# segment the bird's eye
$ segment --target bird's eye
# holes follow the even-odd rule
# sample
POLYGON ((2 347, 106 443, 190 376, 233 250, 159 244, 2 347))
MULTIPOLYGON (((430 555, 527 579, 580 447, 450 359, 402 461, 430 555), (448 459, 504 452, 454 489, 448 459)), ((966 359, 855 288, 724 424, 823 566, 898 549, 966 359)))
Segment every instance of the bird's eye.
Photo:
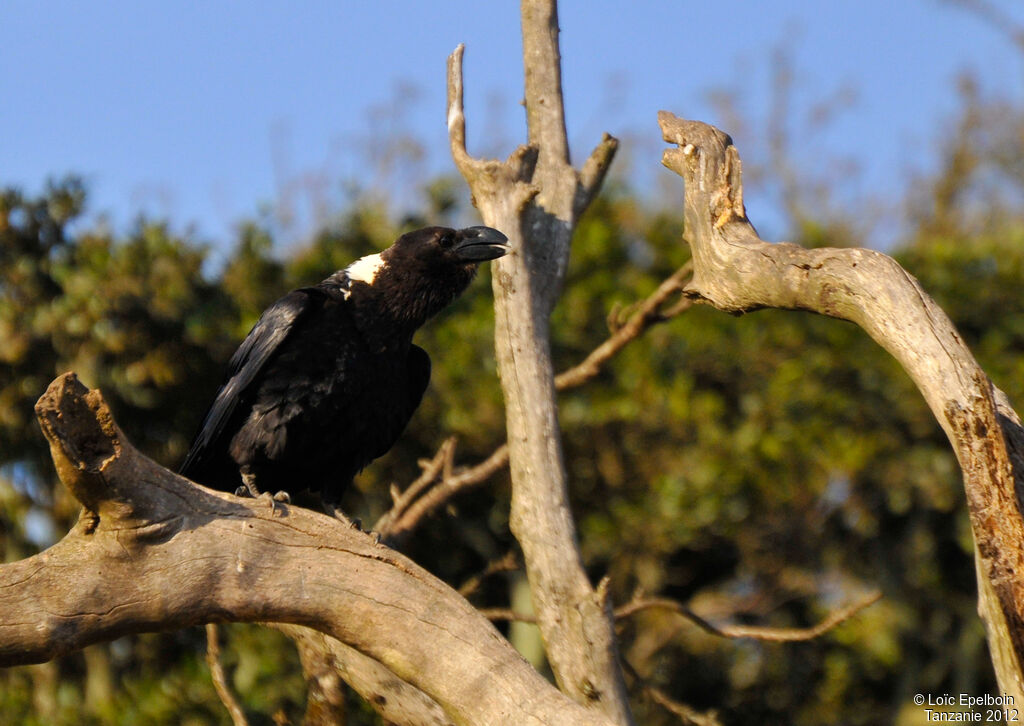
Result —
POLYGON ((446 233, 439 238, 439 243, 442 248, 450 248, 454 243, 455 239, 453 233, 446 233))

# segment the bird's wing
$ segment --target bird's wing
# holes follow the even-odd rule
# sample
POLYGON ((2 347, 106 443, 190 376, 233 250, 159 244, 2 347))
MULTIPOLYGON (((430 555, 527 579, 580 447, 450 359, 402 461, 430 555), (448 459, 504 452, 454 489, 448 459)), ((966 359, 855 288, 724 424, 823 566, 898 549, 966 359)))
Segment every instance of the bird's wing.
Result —
POLYGON ((405 429, 421 401, 430 379, 431 363, 429 356, 422 348, 412 345, 409 350, 406 361, 407 370, 406 387, 406 396, 404 402, 400 399, 395 402, 395 416, 389 425, 379 430, 368 450, 369 456, 364 463, 382 456, 392 448, 405 429), (399 407, 404 403, 404 409, 399 407))
POLYGON ((408 407, 407 422, 419 405, 430 380, 431 370, 431 360, 425 350, 413 344, 410 348, 407 360, 408 372, 408 407))
POLYGON ((229 361, 225 382, 221 387, 180 469, 181 473, 186 476, 202 467, 204 457, 210 452, 212 446, 222 435, 238 405, 246 395, 248 389, 275 352, 295 328, 298 321, 315 305, 314 297, 319 297, 315 288, 305 288, 293 291, 279 300, 265 311, 229 361))

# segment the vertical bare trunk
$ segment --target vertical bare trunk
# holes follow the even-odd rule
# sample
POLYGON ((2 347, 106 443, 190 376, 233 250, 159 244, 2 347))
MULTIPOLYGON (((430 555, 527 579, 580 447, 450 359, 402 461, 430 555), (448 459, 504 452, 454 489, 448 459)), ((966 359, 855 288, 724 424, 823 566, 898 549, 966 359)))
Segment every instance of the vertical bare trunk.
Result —
POLYGON ((462 104, 461 46, 449 60, 449 128, 453 157, 471 189, 484 222, 505 232, 516 251, 494 265, 497 359, 504 393, 513 490, 511 527, 522 548, 532 595, 548 657, 560 688, 577 701, 599 709, 620 724, 632 723, 618 659, 613 624, 604 586, 595 591, 585 574, 569 505, 549 344, 549 315, 560 293, 567 266, 570 241, 576 222, 598 190, 618 142, 606 135, 579 173, 570 165, 562 99, 556 4, 553 0, 523 0, 521 6, 529 144, 515 151, 506 162, 473 160, 465 150, 465 123, 462 104))

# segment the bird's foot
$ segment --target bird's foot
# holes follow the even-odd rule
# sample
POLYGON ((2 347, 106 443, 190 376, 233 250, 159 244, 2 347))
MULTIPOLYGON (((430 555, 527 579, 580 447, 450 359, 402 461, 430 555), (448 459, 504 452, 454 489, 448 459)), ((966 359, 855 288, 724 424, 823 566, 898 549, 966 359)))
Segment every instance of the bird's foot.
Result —
POLYGON ((285 491, 279 491, 272 495, 268 492, 261 493, 256 483, 256 476, 251 472, 243 470, 242 475, 243 486, 238 487, 235 491, 235 496, 248 497, 256 499, 266 500, 270 506, 272 514, 277 512, 277 503, 290 504, 290 495, 285 491))
POLYGON ((256 498, 261 500, 265 500, 269 505, 272 515, 276 513, 278 509, 278 505, 282 503, 286 504, 290 503, 290 496, 285 491, 280 491, 275 494, 271 495, 270 492, 266 492, 259 494, 256 498))

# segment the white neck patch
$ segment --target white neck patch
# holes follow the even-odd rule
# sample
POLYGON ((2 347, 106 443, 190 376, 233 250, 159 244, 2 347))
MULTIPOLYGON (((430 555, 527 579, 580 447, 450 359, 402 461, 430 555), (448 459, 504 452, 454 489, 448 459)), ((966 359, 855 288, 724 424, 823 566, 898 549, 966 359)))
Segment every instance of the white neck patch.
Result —
POLYGON ((346 273, 351 280, 363 282, 370 285, 373 284, 382 267, 386 264, 380 254, 372 254, 361 258, 349 265, 346 269, 346 273))

